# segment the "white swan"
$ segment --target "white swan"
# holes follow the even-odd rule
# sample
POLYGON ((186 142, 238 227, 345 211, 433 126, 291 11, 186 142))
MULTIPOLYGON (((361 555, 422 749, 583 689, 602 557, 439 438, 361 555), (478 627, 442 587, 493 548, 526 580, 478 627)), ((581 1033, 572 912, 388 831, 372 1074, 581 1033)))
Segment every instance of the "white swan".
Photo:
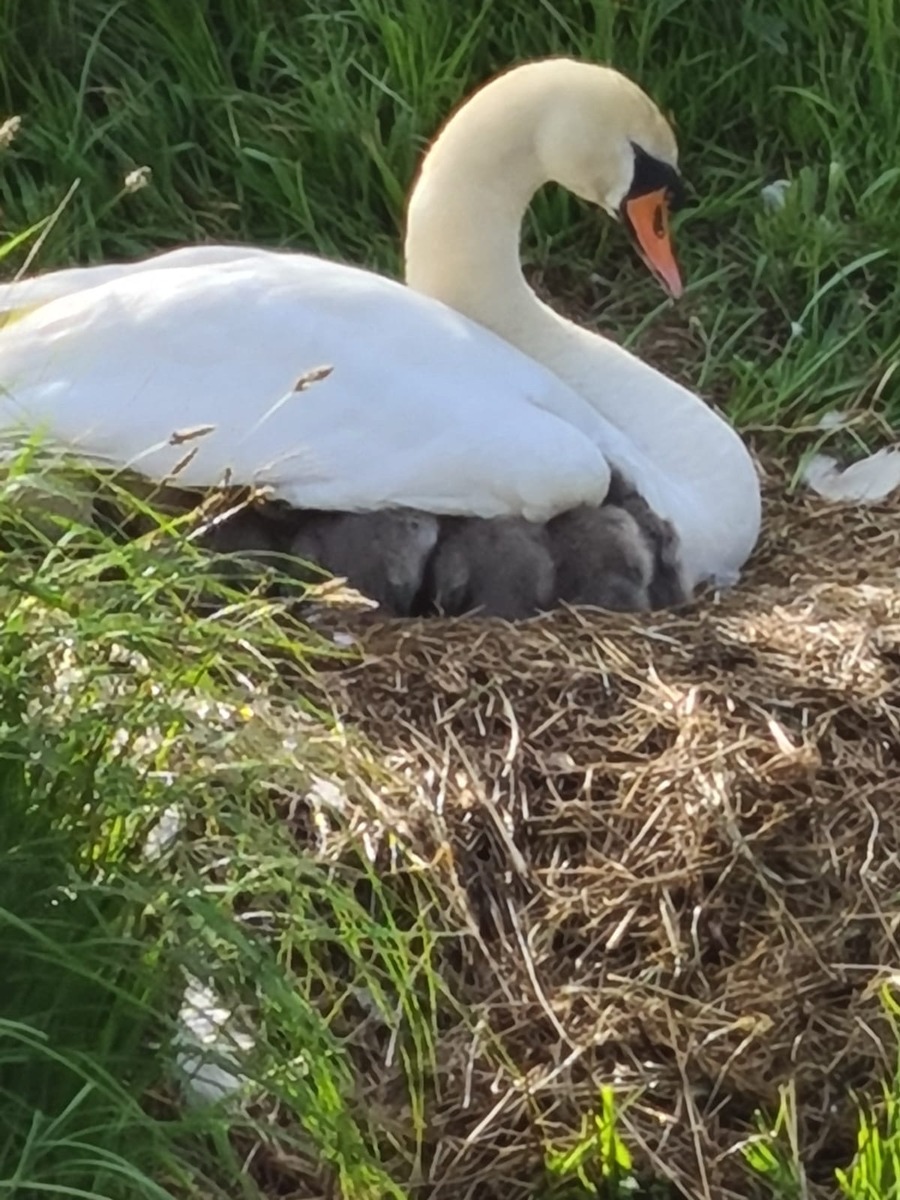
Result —
POLYGON ((579 503, 601 503, 616 466, 679 532, 685 583, 733 581, 756 542, 760 521, 759 483, 748 452, 735 432, 697 397, 609 341, 567 322, 537 300, 522 278, 517 250, 521 220, 533 192, 551 179, 626 220, 650 266, 675 294, 681 289, 667 228, 669 191, 677 185, 675 137, 656 107, 638 87, 611 69, 554 58, 517 67, 488 84, 453 115, 428 155, 409 204, 406 255, 407 287, 371 273, 305 255, 229 246, 185 248, 146 261, 57 272, 0 289, 0 431, 41 428, 55 445, 102 463, 134 466, 153 478, 164 478, 193 451, 177 478, 180 486, 208 486, 222 480, 263 484, 295 507, 361 511, 397 505, 487 517, 516 513, 540 522, 579 503), (295 393, 295 379, 323 363, 334 368, 328 377, 295 393), (172 433, 210 425, 214 429, 186 443, 172 433))

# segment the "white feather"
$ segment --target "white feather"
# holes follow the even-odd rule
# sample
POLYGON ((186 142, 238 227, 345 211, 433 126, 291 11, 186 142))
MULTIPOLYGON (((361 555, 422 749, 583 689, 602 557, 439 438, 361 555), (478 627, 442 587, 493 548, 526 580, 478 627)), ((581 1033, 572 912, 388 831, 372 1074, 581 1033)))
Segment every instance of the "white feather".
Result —
POLYGON ((836 460, 829 456, 818 454, 811 457, 802 473, 803 480, 812 491, 830 501, 864 504, 877 502, 887 498, 900 484, 900 451, 889 448, 885 448, 844 468, 840 468, 836 460))

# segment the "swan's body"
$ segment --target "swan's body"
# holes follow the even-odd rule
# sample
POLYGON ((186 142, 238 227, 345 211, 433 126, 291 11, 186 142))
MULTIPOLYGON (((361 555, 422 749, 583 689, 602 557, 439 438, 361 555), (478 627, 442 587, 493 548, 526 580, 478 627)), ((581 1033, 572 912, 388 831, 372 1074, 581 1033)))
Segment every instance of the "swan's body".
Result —
POLYGON ((603 500, 609 479, 600 443, 617 432, 551 373, 451 309, 378 275, 304 255, 238 251, 234 257, 192 265, 188 251, 175 251, 154 269, 125 273, 46 303, 0 330, 0 428, 45 428, 53 443, 105 466, 127 466, 159 480, 171 475, 182 488, 214 486, 230 475, 231 482, 270 487, 274 496, 296 507, 354 511, 399 506, 486 516, 523 512, 540 521, 582 499, 603 500), (295 392, 297 378, 323 365, 335 367, 327 377, 295 392))
POLYGON ((160 480, 175 470, 181 487, 212 485, 223 479, 264 486, 293 506, 348 511, 401 507, 480 517, 515 515, 540 522, 576 506, 603 502, 613 468, 623 474, 678 535, 680 565, 687 588, 704 578, 732 581, 755 544, 760 522, 759 485, 749 454, 731 428, 694 395, 610 342, 559 317, 539 301, 522 278, 518 257, 519 227, 533 192, 550 179, 628 219, 653 267, 675 293, 681 288, 666 231, 666 197, 677 181, 675 138, 647 95, 614 71, 565 59, 520 66, 481 90, 453 116, 430 152, 410 203, 406 250, 408 288, 366 272, 311 257, 238 247, 200 247, 173 252, 145 263, 62 272, 0 289, 0 432, 41 427, 56 445, 107 465, 134 467, 160 480), (321 365, 334 367, 328 377, 294 393, 297 377, 321 365), (199 426, 213 429, 186 442, 170 435, 199 426))
POLYGON ((445 520, 430 569, 430 599, 442 614, 456 616, 473 613, 512 620, 527 618, 551 607, 554 599, 555 572, 544 528, 519 518, 496 518, 489 521, 457 518, 445 520))

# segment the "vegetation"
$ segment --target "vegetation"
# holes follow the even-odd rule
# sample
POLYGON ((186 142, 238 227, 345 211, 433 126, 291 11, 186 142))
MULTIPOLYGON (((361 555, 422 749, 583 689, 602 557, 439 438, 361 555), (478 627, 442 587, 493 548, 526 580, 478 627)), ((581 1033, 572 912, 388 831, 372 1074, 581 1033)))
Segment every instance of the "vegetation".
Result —
MULTIPOLYGON (((336 652, 262 596, 228 592, 220 619, 203 619, 192 602, 211 583, 188 542, 161 556, 157 537, 117 546, 72 518, 59 518, 52 536, 25 524, 15 501, 24 482, 50 488, 23 459, 0 495, 5 553, 0 569, 0 1064, 0 1193, 16 1200, 45 1195, 156 1200, 163 1197, 256 1197, 285 1173, 315 1196, 328 1176, 349 1200, 410 1195, 425 1116, 421 1101, 441 1017, 455 1005, 433 960, 453 938, 415 862, 397 861, 402 888, 377 872, 343 819, 340 798, 319 806, 315 856, 287 816, 325 778, 362 793, 389 773, 314 703, 313 658, 336 652), (179 1009, 189 980, 212 986, 253 1030, 239 1044, 246 1104, 182 1104, 179 1009), (402 1135, 356 1098, 353 1030, 369 1011, 387 1023, 407 1105, 402 1135), (144 843, 165 813, 189 832, 153 856, 144 843), (273 664, 294 663, 291 696, 273 664)), ((895 362, 900 351, 900 170, 892 150, 900 140, 900 5, 893 0, 734 0, 597 0, 568 5, 547 0, 115 0, 6 0, 0 8, 0 116, 22 119, 0 156, 0 223, 15 267, 37 244, 12 240, 48 217, 31 269, 145 253, 191 240, 243 240, 308 249, 398 274, 404 196, 427 139, 466 91, 512 61, 561 52, 611 62, 635 76, 674 116, 695 204, 676 230, 689 294, 673 309, 608 222, 552 188, 538 198, 524 235, 524 257, 539 284, 715 397, 741 425, 784 437, 806 432, 832 407, 859 414, 860 436, 900 418, 895 362)), ((629 1192, 631 1156, 619 1139, 607 1093, 564 1149, 546 1148, 555 1196, 629 1192)), ((860 1157, 839 1179, 851 1200, 900 1196, 896 1093, 888 1092, 887 1116, 861 1115, 860 1157)), ((776 1196, 802 1195, 792 1154, 786 1110, 752 1146, 747 1159, 776 1196)))

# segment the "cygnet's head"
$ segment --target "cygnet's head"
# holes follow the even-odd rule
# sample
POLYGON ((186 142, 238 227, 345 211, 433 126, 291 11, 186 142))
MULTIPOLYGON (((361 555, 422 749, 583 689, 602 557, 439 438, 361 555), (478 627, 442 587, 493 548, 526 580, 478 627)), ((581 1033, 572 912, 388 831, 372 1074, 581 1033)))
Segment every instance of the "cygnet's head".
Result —
POLYGON ((669 232, 669 215, 684 203, 685 191, 678 168, 678 149, 673 129, 654 102, 634 83, 613 69, 559 58, 533 64, 545 103, 537 124, 536 151, 546 176, 623 222, 645 264, 675 299, 684 291, 669 232))

